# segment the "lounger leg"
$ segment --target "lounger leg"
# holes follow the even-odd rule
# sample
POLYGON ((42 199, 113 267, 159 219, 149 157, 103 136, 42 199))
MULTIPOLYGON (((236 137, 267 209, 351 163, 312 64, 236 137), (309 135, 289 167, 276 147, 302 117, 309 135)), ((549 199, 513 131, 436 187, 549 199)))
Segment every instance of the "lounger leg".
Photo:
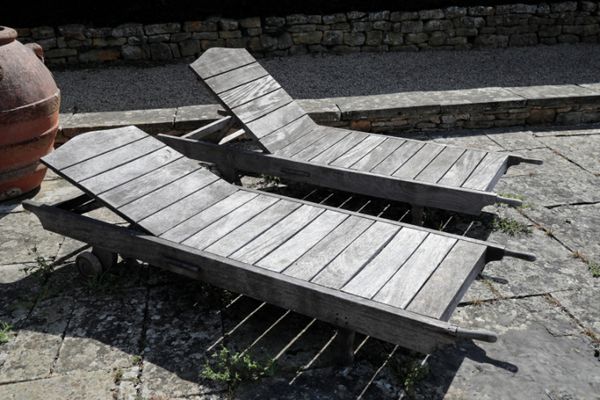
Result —
POLYGON ((423 225, 424 208, 422 206, 412 205, 411 213, 412 217, 412 223, 419 226, 423 225))
POLYGON ((240 176, 237 172, 233 167, 220 167, 219 169, 223 178, 230 182, 234 184, 240 185, 241 183, 240 176))
POLYGON ((333 355, 333 360, 337 365, 344 366, 352 364, 354 357, 354 347, 355 331, 339 327, 337 333, 337 334, 332 344, 333 355))

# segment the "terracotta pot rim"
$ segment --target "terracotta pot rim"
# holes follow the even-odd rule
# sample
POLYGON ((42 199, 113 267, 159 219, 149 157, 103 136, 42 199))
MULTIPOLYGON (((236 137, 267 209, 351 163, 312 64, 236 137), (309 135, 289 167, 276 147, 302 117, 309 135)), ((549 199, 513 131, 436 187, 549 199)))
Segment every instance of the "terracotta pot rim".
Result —
POLYGON ((0 26, 0 45, 4 45, 12 42, 17 39, 17 34, 16 30, 13 29, 5 26, 0 26))

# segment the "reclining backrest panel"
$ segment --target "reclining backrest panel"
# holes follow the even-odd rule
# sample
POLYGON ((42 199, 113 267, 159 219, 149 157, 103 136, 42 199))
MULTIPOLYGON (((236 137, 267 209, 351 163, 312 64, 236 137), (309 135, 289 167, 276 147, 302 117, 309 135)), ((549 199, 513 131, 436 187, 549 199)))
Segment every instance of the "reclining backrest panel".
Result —
POLYGON ((271 152, 275 151, 279 148, 276 143, 285 137, 287 141, 295 140, 317 126, 304 111, 254 58, 246 49, 231 49, 213 48, 206 51, 191 67, 202 79, 207 86, 244 126, 249 134, 259 140, 265 149, 271 152), (302 120, 302 130, 289 128, 293 123, 302 120))

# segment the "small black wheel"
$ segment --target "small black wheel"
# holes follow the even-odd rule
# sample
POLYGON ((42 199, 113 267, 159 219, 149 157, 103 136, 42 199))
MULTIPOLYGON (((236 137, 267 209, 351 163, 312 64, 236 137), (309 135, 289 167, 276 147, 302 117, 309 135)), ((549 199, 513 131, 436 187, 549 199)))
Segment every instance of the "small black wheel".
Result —
POLYGON ((102 273, 103 269, 100 259, 96 255, 88 251, 86 251, 79 254, 75 259, 76 265, 81 276, 85 279, 90 279, 94 278, 98 276, 102 273))
POLYGON ((103 271, 107 271, 116 265, 118 261, 118 257, 117 253, 101 248, 97 247, 93 247, 92 252, 99 260, 101 264, 103 271))

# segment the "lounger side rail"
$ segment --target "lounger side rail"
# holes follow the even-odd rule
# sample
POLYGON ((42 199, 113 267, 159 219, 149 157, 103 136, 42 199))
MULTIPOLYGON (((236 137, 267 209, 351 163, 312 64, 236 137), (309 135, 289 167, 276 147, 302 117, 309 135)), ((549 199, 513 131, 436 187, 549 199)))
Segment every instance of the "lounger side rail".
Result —
MULTIPOLYGON (((372 196, 376 194, 387 199, 399 201, 474 215, 478 215, 483 207, 497 203, 502 203, 517 207, 523 204, 521 200, 501 196, 496 193, 466 189, 457 190, 452 187, 419 181, 399 179, 391 179, 387 176, 365 172, 358 174, 351 170, 330 166, 326 168, 312 163, 280 156, 273 154, 268 154, 223 147, 217 143, 200 140, 187 136, 179 137, 162 134, 158 136, 163 142, 189 157, 201 161, 213 163, 223 172, 225 178, 231 181, 236 179, 237 171, 277 176, 286 179, 328 187, 334 189, 372 196)), ((507 164, 504 169, 522 162, 532 162, 512 153, 507 159, 507 164)))
MULTIPOLYGON (((430 353, 442 346, 453 343, 460 339, 468 339, 495 342, 498 337, 490 331, 464 329, 449 323, 346 293, 290 277, 281 275, 274 272, 174 243, 136 230, 107 223, 56 206, 39 204, 33 201, 24 201, 23 207, 37 216, 45 229, 99 247, 109 249, 125 256, 135 258, 191 278, 196 279, 264 301, 308 315, 344 328, 350 329, 425 353, 430 353)), ((70 200, 75 204, 85 199, 70 200)))

